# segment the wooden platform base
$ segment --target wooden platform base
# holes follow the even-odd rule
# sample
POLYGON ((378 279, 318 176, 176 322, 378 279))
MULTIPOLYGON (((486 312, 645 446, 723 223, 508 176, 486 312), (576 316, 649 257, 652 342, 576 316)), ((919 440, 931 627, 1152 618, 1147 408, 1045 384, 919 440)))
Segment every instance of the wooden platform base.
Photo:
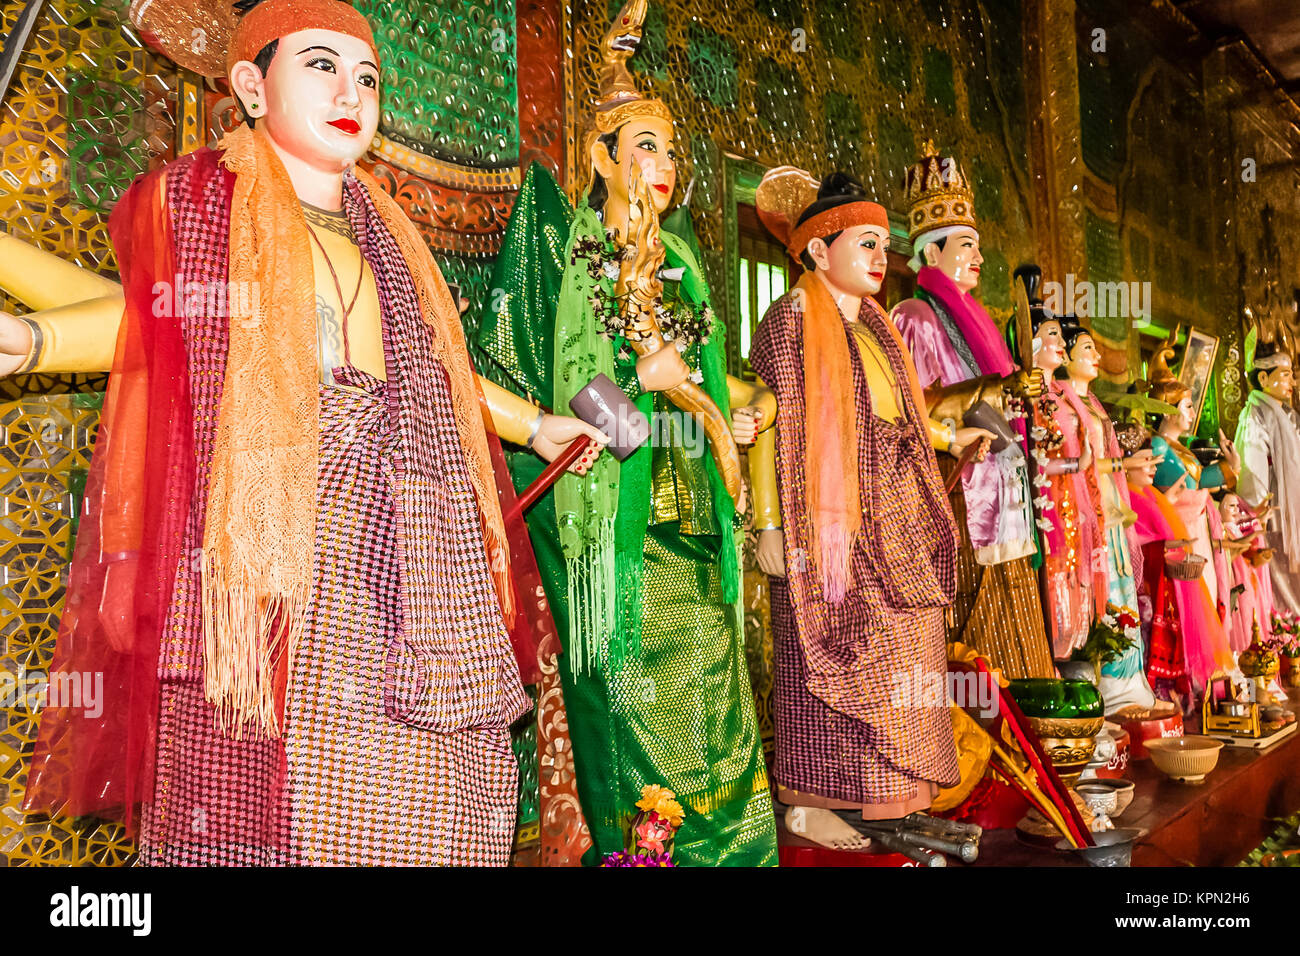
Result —
MULTIPOLYGON (((1148 835, 1134 847, 1132 866, 1235 866, 1276 828, 1278 820, 1300 809, 1300 733, 1293 733, 1265 750, 1223 747, 1217 766, 1200 786, 1177 783, 1162 775, 1148 759, 1130 761, 1127 776, 1136 783, 1134 800, 1115 825, 1146 830, 1148 835)), ((977 866, 1086 866, 1072 854, 1024 845, 1011 830, 985 831, 977 866)), ((898 865, 882 861, 865 862, 860 854, 808 849, 809 843, 780 831, 782 865, 898 865)), ((1292 691, 1292 709, 1300 702, 1292 691)), ((949 866, 964 866, 950 857, 949 866)), ((1194 725, 1188 727, 1188 733, 1198 732, 1194 725)))

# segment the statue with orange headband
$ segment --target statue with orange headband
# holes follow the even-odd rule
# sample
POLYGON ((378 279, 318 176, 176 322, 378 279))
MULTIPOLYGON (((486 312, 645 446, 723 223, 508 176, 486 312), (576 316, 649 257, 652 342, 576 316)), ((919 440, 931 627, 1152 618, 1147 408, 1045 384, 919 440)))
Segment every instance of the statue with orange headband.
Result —
POLYGON ((1035 568, 1038 549, 1022 423, 1014 424, 1022 440, 1003 442, 980 462, 964 462, 963 424, 997 415, 1014 423, 1025 418, 1025 401, 1042 394, 1044 380, 1026 356, 1012 356, 997 326, 973 295, 983 262, 974 212, 974 196, 964 172, 953 158, 940 156, 932 141, 925 142, 921 159, 906 171, 909 237, 914 255, 909 264, 918 275, 915 295, 896 304, 890 314, 906 341, 927 399, 930 419, 942 436, 940 461, 946 475, 961 467, 961 489, 951 497, 961 535, 957 567, 957 595, 948 622, 948 640, 972 646, 1010 678, 1050 677, 1054 671, 1035 568), (1027 367, 1017 368, 1016 357, 1027 367))
MULTIPOLYGON (((835 849, 860 849, 866 842, 841 814, 868 819, 898 818, 930 807, 941 788, 958 783, 959 769, 946 694, 926 691, 946 684, 944 616, 954 589, 955 527, 934 456, 925 401, 903 340, 873 297, 883 285, 890 231, 884 207, 866 200, 860 183, 838 172, 819 183, 803 170, 783 166, 769 171, 757 189, 756 204, 765 224, 807 271, 767 312, 753 340, 750 359, 756 372, 774 391, 781 410, 775 430, 761 436, 751 456, 760 567, 770 575, 775 654, 776 792, 791 832, 835 849)), ((980 442, 990 433, 977 431, 968 440, 980 442)))
MULTIPOLYGON (((590 425, 549 415, 474 376, 454 302, 422 238, 392 199, 357 166, 378 126, 381 72, 379 52, 364 16, 341 0, 243 0, 237 8, 161 1, 139 7, 141 33, 184 67, 227 78, 248 122, 212 150, 198 150, 136 180, 109 221, 123 286, 93 278, 5 236, 0 283, 38 311, 0 318, 0 372, 111 370, 50 682, 102 674, 103 708, 94 714, 50 695, 28 781, 26 808, 80 816, 121 814, 138 830, 140 860, 150 864, 505 864, 512 844, 517 774, 507 729, 528 707, 506 629, 513 609, 508 550, 489 455, 481 393, 498 434, 550 457, 579 435, 605 441, 590 425)), ((585 473, 595 450, 573 466, 585 473)))

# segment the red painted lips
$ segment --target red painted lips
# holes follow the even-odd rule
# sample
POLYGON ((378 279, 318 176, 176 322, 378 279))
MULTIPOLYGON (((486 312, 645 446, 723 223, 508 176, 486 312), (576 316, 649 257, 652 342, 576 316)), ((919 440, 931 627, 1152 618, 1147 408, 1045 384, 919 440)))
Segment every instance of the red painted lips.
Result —
POLYGON ((360 132, 361 127, 359 123, 352 119, 344 117, 329 122, 330 125, 346 133, 354 135, 360 132))

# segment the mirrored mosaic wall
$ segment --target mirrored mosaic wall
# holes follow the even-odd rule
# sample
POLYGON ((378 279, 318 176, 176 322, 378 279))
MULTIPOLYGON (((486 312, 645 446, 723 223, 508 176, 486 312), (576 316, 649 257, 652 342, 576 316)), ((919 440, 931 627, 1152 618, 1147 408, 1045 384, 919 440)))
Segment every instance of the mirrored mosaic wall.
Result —
MULTIPOLYGON (((1010 264, 1032 255, 1022 26, 1019 0, 932 0, 911 4, 876 2, 783 2, 764 0, 708 5, 679 0, 650 0, 642 47, 630 63, 652 92, 667 103, 678 119, 680 148, 688 159, 679 176, 679 201, 693 179, 692 205, 715 296, 726 286, 719 274, 727 210, 723 202, 723 157, 729 153, 768 166, 790 163, 822 175, 841 169, 857 175, 872 196, 902 219, 902 176, 927 137, 958 158, 974 182, 987 262, 981 285, 987 302, 995 308, 1010 308, 1010 264)), ((617 0, 576 0, 573 13, 575 78, 571 111, 584 129, 595 94, 592 62, 617 0)), ((585 172, 575 158, 570 165, 571 187, 585 182, 585 172)))

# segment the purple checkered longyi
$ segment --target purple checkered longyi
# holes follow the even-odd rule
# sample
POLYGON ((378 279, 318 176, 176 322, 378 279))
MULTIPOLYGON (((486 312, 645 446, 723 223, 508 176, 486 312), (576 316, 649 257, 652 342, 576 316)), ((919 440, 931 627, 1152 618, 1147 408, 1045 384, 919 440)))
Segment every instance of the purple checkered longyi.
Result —
MULTIPOLYGON (((505 864, 514 829, 517 769, 509 744, 508 724, 527 708, 490 576, 476 503, 455 428, 447 376, 429 348, 431 332, 420 315, 410 274, 361 186, 349 177, 344 205, 379 287, 388 382, 349 367, 335 373, 341 387, 320 385, 320 448, 313 598, 287 691, 285 732, 279 740, 229 738, 217 729, 213 707, 204 701, 197 560, 180 567, 159 665, 162 680, 154 793, 142 810, 140 862, 167 865, 414 864, 505 864)), ((168 166, 167 188, 181 281, 224 282, 231 175, 215 165, 215 154, 200 152, 168 166)), ((217 316, 183 316, 194 408, 198 482, 186 531, 186 552, 193 556, 201 546, 206 484, 225 365, 226 328, 217 316)))
POLYGON ((811 516, 807 510, 803 319, 796 296, 787 293, 770 308, 756 334, 750 357, 753 368, 778 397, 777 470, 785 543, 786 581, 773 581, 772 613, 776 648, 776 759, 773 776, 782 787, 861 805, 901 803, 917 795, 921 780, 945 785, 957 782, 958 766, 947 705, 913 693, 947 672, 942 610, 952 601, 956 533, 927 434, 908 386, 905 360, 878 307, 865 297, 859 319, 874 337, 900 384, 901 419, 894 424, 874 416, 859 351, 847 326, 844 331, 851 357, 858 428, 858 466, 863 525, 850 560, 850 583, 846 597, 838 606, 826 601, 813 557, 811 516))

